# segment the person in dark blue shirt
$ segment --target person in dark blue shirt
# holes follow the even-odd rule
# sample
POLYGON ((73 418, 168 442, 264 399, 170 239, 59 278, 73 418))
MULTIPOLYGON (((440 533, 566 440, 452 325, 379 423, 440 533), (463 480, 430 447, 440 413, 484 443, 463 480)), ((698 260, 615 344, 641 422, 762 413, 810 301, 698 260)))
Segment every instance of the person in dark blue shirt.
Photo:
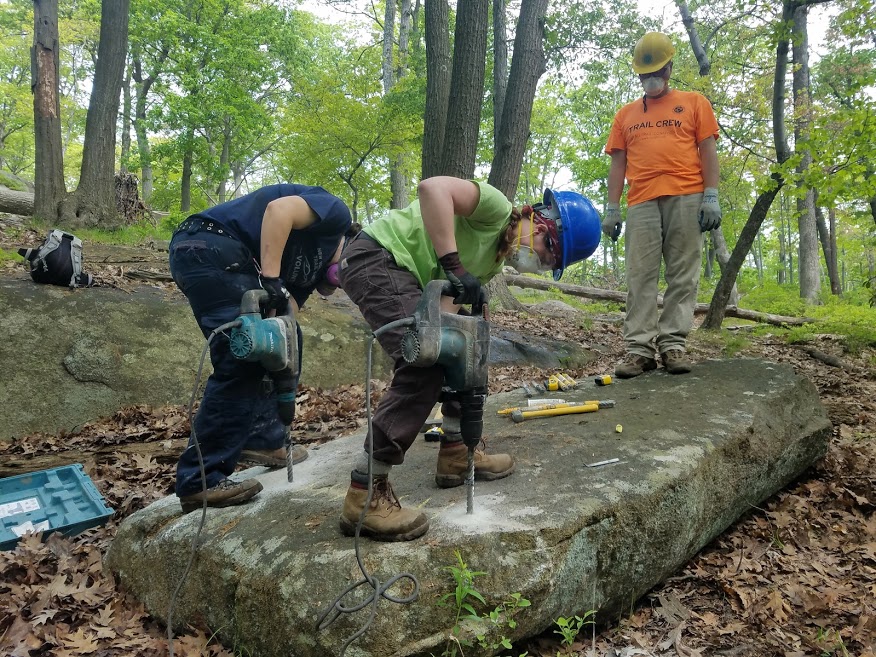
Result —
MULTIPOLYGON (((314 290, 326 296, 338 286, 337 264, 345 239, 358 230, 344 201, 320 187, 291 184, 274 184, 190 216, 176 229, 169 248, 170 271, 177 285, 187 297, 196 320, 205 337, 220 326, 239 317, 241 298, 247 290, 263 288, 268 293, 267 312, 285 312, 287 302, 299 309, 314 290)), ((191 438, 177 465, 176 491, 185 512, 201 507, 206 497, 208 506, 221 507, 246 502, 263 488, 255 479, 238 482, 229 478, 239 460, 274 467, 285 466, 285 428, 279 417, 275 391, 261 364, 239 360, 231 354, 227 337, 218 334, 209 347, 213 366, 193 427, 203 458, 207 489, 205 493, 196 450, 191 438)), ((303 460, 307 455, 305 448, 296 445, 292 462, 303 460)), ((298 330, 299 358, 301 351, 301 334, 298 330)))

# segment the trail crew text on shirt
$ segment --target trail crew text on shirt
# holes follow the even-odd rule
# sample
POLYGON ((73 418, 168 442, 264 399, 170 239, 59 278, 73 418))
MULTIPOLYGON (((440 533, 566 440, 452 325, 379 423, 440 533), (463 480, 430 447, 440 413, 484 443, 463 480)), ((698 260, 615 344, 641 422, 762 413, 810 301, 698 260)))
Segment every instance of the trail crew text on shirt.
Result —
POLYGON ((627 131, 631 132, 647 128, 680 128, 682 125, 682 121, 674 119, 667 119, 656 122, 656 124, 650 121, 635 124, 629 127, 627 131))

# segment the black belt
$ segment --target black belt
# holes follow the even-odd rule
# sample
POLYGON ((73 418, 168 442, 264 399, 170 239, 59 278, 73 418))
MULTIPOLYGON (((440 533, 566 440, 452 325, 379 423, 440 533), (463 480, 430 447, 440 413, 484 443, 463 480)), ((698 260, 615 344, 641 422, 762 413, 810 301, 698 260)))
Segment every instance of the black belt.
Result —
POLYGON ((176 229, 174 235, 181 232, 186 232, 190 234, 194 234, 201 231, 205 231, 236 239, 236 237, 221 224, 213 220, 196 216, 192 216, 183 221, 176 229))

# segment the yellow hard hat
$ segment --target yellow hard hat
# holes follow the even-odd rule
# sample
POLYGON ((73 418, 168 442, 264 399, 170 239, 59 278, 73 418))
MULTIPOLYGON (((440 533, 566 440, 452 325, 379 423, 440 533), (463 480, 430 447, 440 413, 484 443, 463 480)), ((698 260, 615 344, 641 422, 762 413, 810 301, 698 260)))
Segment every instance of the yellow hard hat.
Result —
POLYGON ((633 69, 638 75, 652 73, 661 69, 671 60, 675 53, 675 49, 667 35, 659 32, 648 32, 638 40, 634 48, 633 69))

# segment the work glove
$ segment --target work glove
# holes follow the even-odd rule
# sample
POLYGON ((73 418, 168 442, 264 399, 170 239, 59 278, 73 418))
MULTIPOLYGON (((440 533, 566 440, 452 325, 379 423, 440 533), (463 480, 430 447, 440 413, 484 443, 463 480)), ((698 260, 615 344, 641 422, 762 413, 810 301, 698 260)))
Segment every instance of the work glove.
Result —
POLYGON ((608 202, 606 206, 604 217, 602 221, 602 232, 616 242, 621 233, 622 221, 620 210, 619 203, 608 202))
POLYGON ((722 213, 718 201, 718 192, 717 188, 708 187, 704 190, 702 202, 700 206, 698 218, 701 232, 707 232, 719 228, 721 224, 722 213))
POLYGON ((453 301, 457 304, 471 304, 477 306, 482 304, 482 293, 480 281, 463 267, 460 261, 458 252, 451 252, 438 259, 448 280, 454 287, 456 295, 453 301))
POLYGON ((281 313, 285 311, 290 297, 290 294, 282 279, 278 277, 270 277, 260 276, 260 282, 262 287, 268 294, 268 300, 264 305, 266 310, 275 310, 281 313))

